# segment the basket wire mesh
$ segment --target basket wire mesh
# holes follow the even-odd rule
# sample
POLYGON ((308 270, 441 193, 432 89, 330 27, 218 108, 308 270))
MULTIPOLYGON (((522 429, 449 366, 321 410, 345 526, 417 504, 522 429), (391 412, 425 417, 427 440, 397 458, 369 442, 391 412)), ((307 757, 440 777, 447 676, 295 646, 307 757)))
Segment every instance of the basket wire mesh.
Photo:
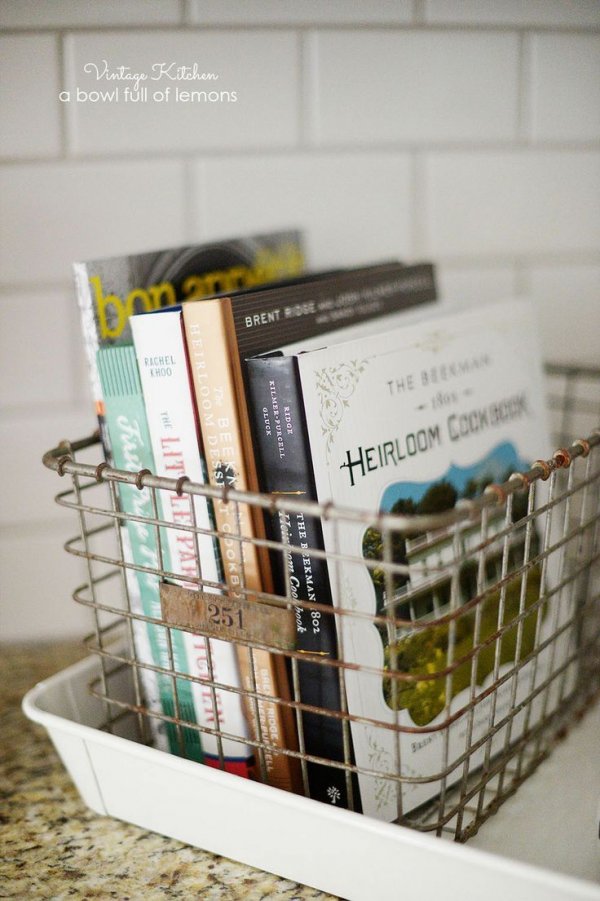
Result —
MULTIPOLYGON (((356 775, 370 775, 397 796, 397 823, 465 842, 535 769, 600 690, 600 428, 600 369, 551 366, 547 367, 553 438, 560 450, 500 485, 494 484, 445 513, 420 516, 369 515, 291 498, 222 491, 183 479, 171 480, 146 471, 131 473, 86 460, 100 452, 97 436, 74 442, 63 442, 44 456, 44 465, 71 481, 56 501, 77 514, 80 532, 65 549, 85 562, 87 580, 74 591, 74 599, 91 610, 94 628, 85 643, 99 661, 99 676, 89 688, 104 706, 104 729, 151 745, 159 728, 172 730, 180 756, 189 756, 190 736, 212 735, 217 747, 217 765, 225 766, 224 742, 237 742, 253 748, 256 778, 268 782, 268 755, 278 752, 298 763, 300 790, 309 796, 309 765, 321 764, 343 770, 350 809, 360 809, 356 775), (189 578, 164 568, 165 531, 175 527, 160 517, 160 496, 167 491, 190 497, 198 494, 233 505, 239 522, 240 503, 269 515, 301 512, 306 517, 326 517, 337 536, 346 523, 359 524, 378 541, 379 553, 359 559, 313 547, 311 555, 327 560, 331 575, 353 565, 367 566, 380 585, 384 604, 374 616, 296 598, 288 574, 284 593, 250 592, 245 590, 243 566, 240 593, 253 602, 292 611, 296 606, 337 622, 338 654, 336 660, 244 636, 235 639, 251 656, 259 649, 285 658, 291 689, 289 698, 262 694, 253 678, 244 689, 219 680, 209 640, 205 642, 207 667, 202 677, 177 669, 173 632, 200 630, 143 614, 133 595, 131 574, 142 571, 167 583, 189 583, 189 578), (343 619, 364 616, 375 623, 387 647, 384 669, 364 668, 359 677, 379 677, 388 706, 394 711, 394 765, 385 769, 357 767, 352 754, 352 723, 390 728, 377 720, 349 713, 345 692, 345 673, 356 665, 345 663, 343 619), (340 695, 339 710, 320 709, 303 701, 299 667, 307 662, 336 670, 340 695), (304 715, 315 714, 342 723, 343 760, 335 760, 306 753, 304 715), (297 733, 297 745, 274 747, 261 727, 260 706, 267 702, 291 710, 297 733), (219 692, 239 694, 256 727, 251 736, 229 733, 220 722, 219 692), (132 562, 123 526, 128 520, 142 523, 152 534, 159 554, 155 567, 132 562), (407 741, 427 744, 435 739, 441 748, 439 769, 423 774, 405 770, 402 763, 407 741), (187 682, 200 683, 212 713, 212 726, 193 723, 180 703, 178 687, 187 682), (161 628, 168 666, 160 666, 140 652, 139 633, 142 623, 161 628), (150 491, 152 516, 123 513, 118 488, 125 484, 150 491), (174 708, 168 712, 146 698, 144 673, 169 681, 174 708), (409 788, 427 784, 430 800, 416 807, 404 804, 409 788)), ((226 584, 204 580, 197 538, 206 532, 193 520, 176 528, 193 539, 198 568, 197 589, 227 594, 226 584)), ((240 547, 253 542, 285 560, 307 550, 278 541, 245 537, 239 529, 229 536, 240 547)))

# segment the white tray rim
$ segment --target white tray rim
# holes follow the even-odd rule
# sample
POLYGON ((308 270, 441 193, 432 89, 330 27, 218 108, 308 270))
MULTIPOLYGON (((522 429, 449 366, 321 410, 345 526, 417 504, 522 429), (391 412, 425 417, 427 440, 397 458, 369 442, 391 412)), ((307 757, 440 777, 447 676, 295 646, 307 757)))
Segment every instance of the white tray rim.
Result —
MULTIPOLYGON (((268 805, 275 820, 288 820, 295 817, 314 821, 316 835, 332 835, 332 831, 339 830, 347 841, 355 841, 362 858, 377 844, 396 849, 396 858, 402 861, 401 873, 390 874, 390 884, 397 893, 401 876, 410 876, 406 869, 406 856, 418 852, 421 864, 424 859, 430 868, 439 870, 451 863, 467 874, 478 873, 489 881, 488 899, 512 897, 505 893, 521 885, 522 896, 531 899, 552 899, 600 901, 600 885, 480 850, 397 825, 381 822, 353 812, 337 808, 199 764, 103 731, 43 709, 47 693, 70 682, 87 684, 97 670, 98 662, 94 657, 87 657, 37 684, 26 693, 22 701, 22 710, 27 718, 43 726, 54 743, 62 735, 72 736, 82 742, 85 748, 104 747, 117 754, 134 755, 137 760, 179 774, 196 786, 236 794, 242 803, 268 805)), ((328 873, 327 886, 317 872, 316 878, 307 870, 303 879, 277 866, 276 854, 270 872, 334 894, 342 894, 341 888, 348 885, 348 868, 352 869, 354 856, 349 849, 342 862, 345 870, 343 883, 337 890, 335 874, 328 873)), ((479 893, 469 891, 469 876, 465 875, 466 882, 455 891, 450 883, 446 883, 445 901, 455 898, 466 901, 480 897, 479 893)), ((439 901, 439 894, 428 894, 426 874, 421 874, 419 882, 414 883, 420 901, 439 901)), ((260 869, 266 868, 242 855, 238 857, 217 847, 195 845, 213 853, 222 854, 260 869)), ((343 896, 351 901, 362 899, 362 894, 343 896)), ((152 828, 132 819, 138 825, 148 829, 152 828)), ((167 830, 163 834, 178 839, 167 830)), ((71 769, 67 762, 66 767, 72 777, 71 769)), ((384 898, 398 897, 391 893, 384 898)), ((116 816, 107 809, 107 815, 116 816)))

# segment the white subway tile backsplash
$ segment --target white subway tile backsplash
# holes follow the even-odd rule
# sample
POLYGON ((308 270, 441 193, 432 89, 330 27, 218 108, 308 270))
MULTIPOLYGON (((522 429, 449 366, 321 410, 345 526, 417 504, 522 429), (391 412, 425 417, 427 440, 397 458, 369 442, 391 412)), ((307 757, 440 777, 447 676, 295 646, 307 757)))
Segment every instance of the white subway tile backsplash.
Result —
POLYGON ((370 31, 332 32, 313 34, 310 39, 317 45, 311 52, 316 56, 318 97, 312 120, 316 142, 325 145, 355 144, 372 145, 379 142, 478 141, 508 140, 515 137, 517 118, 517 36, 512 34, 409 31, 370 31))
POLYGON ((42 291, 0 291, 0 409, 7 410, 34 405, 71 403, 76 396, 73 360, 75 327, 79 316, 72 289, 42 291))
POLYGON ((81 561, 66 555, 62 546, 75 532, 65 523, 55 524, 46 530, 31 530, 26 533, 0 530, 0 592, 2 596, 0 611, 0 636, 3 642, 47 641, 66 637, 81 638, 92 630, 93 622, 90 610, 72 601, 73 589, 85 580, 85 570, 81 561))
POLYGON ((591 141, 600 139, 600 35, 544 34, 535 36, 532 41, 532 137, 537 140, 591 141))
POLYGON ((362 262, 392 257, 406 257, 411 251, 410 226, 410 165, 408 156, 401 154, 363 154, 359 155, 297 155, 236 160, 208 160, 205 169, 196 169, 196 192, 205 191, 206 208, 197 210, 196 234, 204 237, 298 225, 306 230, 309 264, 314 267, 333 266, 340 264, 357 265, 362 262), (224 185, 231 201, 223 203, 224 185))
POLYGON ((580 27, 600 25, 600 4, 595 0, 426 0, 426 20, 431 23, 454 24, 536 26, 561 26, 580 27))
POLYGON ((600 153, 584 151, 528 151, 431 153, 426 158, 426 252, 439 257, 545 254, 556 252, 596 252, 600 241, 600 153))
POLYGON ((174 161, 140 161, 136 162, 68 163, 0 166, 0 277, 5 284, 70 280, 72 261, 146 250, 184 243, 184 189, 182 164, 174 161))
MULTIPOLYGON (((44 453, 58 445, 61 440, 73 441, 91 434, 97 426, 92 405, 83 405, 79 408, 52 407, 48 398, 47 407, 30 416, 16 416, 3 414, 0 424, 0 467, 3 475, 2 503, 0 507, 0 527, 15 525, 24 525, 60 519, 67 515, 57 507, 53 500, 55 495, 68 487, 67 481, 44 467, 41 461, 44 453)), ((101 461, 99 450, 97 463, 101 461)))
POLYGON ((195 31, 117 33, 108 36, 101 33, 72 35, 66 42, 68 85, 73 95, 68 105, 70 143, 73 153, 102 154, 178 151, 294 146, 298 141, 299 69, 297 36, 290 31, 232 31, 207 33, 195 31), (112 73, 118 66, 127 65, 133 72, 147 75, 137 94, 129 81, 107 80, 104 76, 104 60, 112 73), (194 65, 198 75, 219 76, 213 79, 176 79, 177 68, 187 67, 192 75, 194 65), (101 90, 108 99, 95 101, 89 98, 101 90), (87 64, 93 64, 91 72, 83 72, 87 64))
POLYGON ((77 0, 0 0, 0 27, 13 28, 36 28, 55 27, 59 28, 105 26, 161 25, 178 24, 181 20, 181 6, 179 0, 102 0, 102 2, 84 2, 77 0))
POLYGON ((190 20, 198 25, 233 24, 237 25, 306 24, 397 24, 412 21, 414 0, 371 0, 367 3, 354 3, 347 0, 304 0, 300 3, 295 0, 254 0, 250 6, 245 0, 229 0, 225 3, 220 0, 189 0, 190 20))
POLYGON ((469 266, 460 266, 442 265, 437 267, 438 293, 443 304, 449 308, 456 309, 474 306, 513 296, 516 292, 516 283, 514 267, 510 265, 485 267, 473 265, 469 266))
MULTIPOLYGON (((531 291, 536 303, 544 352, 546 359, 559 362, 584 363, 595 366, 600 365, 600 264, 594 265, 539 265, 531 267, 530 274, 531 291)), ((597 409, 600 415, 600 403, 597 409)))
MULTIPOLYGON (((78 530, 76 516, 57 507, 52 498, 69 483, 43 468, 41 455, 64 438, 77 439, 96 429, 71 272, 71 260, 128 253, 216 237, 297 225, 306 231, 309 264, 316 268, 422 255, 436 262, 440 297, 445 308, 467 307, 529 289, 537 305, 544 356, 555 361, 598 363, 600 359, 600 152, 590 145, 600 141, 600 2, 593 0, 372 0, 366 4, 335 0, 219 0, 0 0, 0 47, 0 257, 0 467, 5 475, 0 510, 0 635, 5 641, 82 635, 90 627, 90 614, 69 599, 73 587, 85 579, 83 563, 65 555, 61 544, 78 530), (105 59, 111 69, 122 66, 151 75, 153 63, 166 62, 220 75, 217 80, 148 80, 149 101, 125 101, 126 80, 97 79, 82 68, 105 59), (238 100, 158 101, 150 92, 170 89, 236 91, 238 100), (119 91, 119 101, 59 102, 60 89, 119 91)), ((87 461, 99 463, 102 453, 96 445, 87 461)))
POLYGON ((57 155, 61 148, 60 115, 58 96, 59 86, 58 40, 53 36, 38 35, 13 35, 0 38, 0 134, 0 157, 41 157, 57 155))

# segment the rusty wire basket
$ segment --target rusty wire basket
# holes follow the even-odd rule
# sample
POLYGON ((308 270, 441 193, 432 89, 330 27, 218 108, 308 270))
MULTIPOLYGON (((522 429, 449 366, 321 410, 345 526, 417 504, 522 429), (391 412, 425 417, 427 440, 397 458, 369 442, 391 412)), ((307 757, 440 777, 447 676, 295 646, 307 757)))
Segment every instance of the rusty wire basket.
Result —
MULTIPOLYGON (((427 517, 373 516, 287 498, 229 492, 224 500, 231 505, 247 504, 266 513, 302 512, 306 518, 326 515, 337 530, 356 522, 379 534, 382 551, 378 559, 353 559, 312 548, 314 557, 327 558, 330 570, 353 566, 370 567, 384 587, 385 602, 373 619, 386 648, 385 666, 377 672, 344 661, 344 619, 359 616, 350 603, 344 609, 297 599, 290 588, 283 594, 247 592, 247 602, 278 609, 285 620, 298 606, 335 621, 340 639, 338 659, 311 656, 266 633, 238 628, 232 638, 251 655, 265 651, 285 660, 292 694, 279 697, 221 682, 213 666, 209 641, 207 668, 203 677, 177 670, 173 650, 174 631, 194 632, 210 639, 228 638, 222 624, 187 622, 165 605, 162 620, 144 615, 132 594, 131 573, 145 569, 132 562, 121 527, 128 519, 143 522, 161 544, 172 525, 159 517, 161 495, 168 491, 186 499, 198 494, 223 501, 222 491, 182 479, 172 480, 146 472, 130 473, 96 462, 100 451, 97 437, 61 445, 45 454, 44 464, 72 483, 56 500, 77 513, 81 532, 65 548, 85 561, 88 580, 74 592, 74 599, 92 610, 95 631, 86 639, 89 650, 99 658, 101 675, 89 688, 105 707, 104 730, 119 732, 126 722, 139 742, 151 744, 166 727, 178 736, 180 754, 186 755, 186 733, 210 734, 218 747, 216 766, 224 767, 223 742, 240 742, 253 748, 256 778, 266 781, 268 755, 277 753, 297 762, 300 792, 310 796, 309 766, 326 765, 344 773, 350 808, 360 810, 359 783, 367 777, 396 799, 398 823, 465 842, 538 765, 600 690, 600 391, 600 369, 548 366, 549 394, 557 452, 500 485, 489 485, 479 497, 459 503, 452 511, 427 517), (391 728, 395 751, 393 765, 357 764, 352 751, 354 727, 382 729, 380 721, 349 714, 344 687, 350 672, 355 679, 377 677, 394 716, 391 728), (341 690, 338 710, 316 709, 304 700, 297 671, 307 662, 334 669, 341 690), (316 714, 341 726, 344 740, 341 760, 307 753, 303 725, 306 714, 316 714), (261 728, 259 706, 268 702, 292 712, 297 737, 287 748, 274 747, 261 728), (220 727, 217 693, 240 694, 256 726, 254 734, 233 734, 220 727), (177 684, 200 682, 215 712, 212 727, 191 721, 177 702, 177 684), (126 516, 119 503, 119 485, 130 484, 151 493, 153 516, 126 516), (140 650, 139 630, 146 625, 164 628, 169 666, 159 666, 140 650), (168 713, 146 695, 147 673, 171 680, 175 707, 168 713), (437 762, 420 773, 402 763, 410 745, 436 744, 437 762), (404 552, 400 563, 393 552, 399 541, 404 552)), ((251 541, 284 559, 307 551, 272 540, 247 538, 239 533, 230 537, 241 547, 251 541)), ((166 584, 184 581, 184 574, 164 570, 159 552, 159 566, 144 568, 166 584)), ((208 585, 199 576, 196 588, 228 592, 226 584, 208 585)), ((179 528, 193 537, 202 531, 193 523, 179 528)))

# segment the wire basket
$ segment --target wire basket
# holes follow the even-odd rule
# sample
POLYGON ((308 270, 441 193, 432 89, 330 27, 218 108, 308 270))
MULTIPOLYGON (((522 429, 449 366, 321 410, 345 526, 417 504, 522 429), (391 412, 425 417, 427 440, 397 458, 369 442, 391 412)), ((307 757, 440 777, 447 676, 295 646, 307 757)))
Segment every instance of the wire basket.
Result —
MULTIPOLYGON (((465 842, 540 763, 600 690, 600 428, 600 369, 553 366, 547 368, 554 436, 561 449, 501 484, 489 484, 481 495, 444 513, 427 516, 370 515, 288 498, 222 491, 185 479, 167 479, 146 471, 127 472, 84 460, 99 453, 98 437, 62 443, 44 456, 44 465, 72 481, 56 502, 77 512, 80 531, 65 549, 86 562, 88 580, 74 592, 74 600, 90 608, 95 624, 86 646, 100 659, 101 675, 89 688, 104 705, 104 729, 150 745, 168 730, 182 756, 190 756, 189 736, 210 737, 217 750, 213 765, 226 768, 224 746, 232 742, 253 748, 253 777, 268 782, 268 761, 271 754, 289 758, 298 775, 297 790, 310 797, 310 767, 326 766, 344 774, 349 808, 361 811, 359 783, 367 777, 396 799, 398 823, 465 842), (327 560, 330 572, 354 566, 367 567, 381 589, 382 604, 371 618, 385 647, 384 666, 375 670, 345 661, 344 625, 360 615, 349 600, 344 608, 298 599, 288 578, 283 592, 245 592, 243 576, 240 591, 250 609, 266 612, 267 626, 241 629, 240 606, 222 607, 230 594, 225 583, 209 583, 199 574, 194 587, 219 600, 220 622, 191 622, 181 605, 168 604, 168 588, 162 593, 163 617, 145 616, 136 598, 132 574, 143 572, 159 579, 162 586, 190 584, 187 574, 165 570, 161 551, 172 524, 160 517, 160 498, 167 493, 184 499, 199 495, 238 507, 243 503, 269 517, 301 512, 306 518, 326 517, 336 531, 359 523, 380 548, 375 554, 353 558, 311 547, 313 557, 327 560), (349 676, 357 680, 378 678, 387 705, 393 712, 394 760, 383 765, 375 754, 368 768, 353 756, 353 728, 383 728, 381 721, 349 713, 345 687, 349 676), (255 666, 256 654, 267 652, 286 664, 291 693, 265 694, 255 683, 241 688, 220 680, 211 655, 212 640, 233 640, 255 666), (337 657, 308 654, 281 637, 299 607, 336 624, 339 644, 337 657), (333 670, 339 686, 339 709, 320 708, 304 697, 299 673, 306 665, 333 670), (334 723, 343 736, 343 754, 335 758, 307 751, 305 726, 311 716, 334 723), (203 676, 180 670, 174 646, 177 633, 202 635, 207 656, 203 676), (127 521, 141 524, 157 540, 158 566, 133 563, 123 526, 127 521), (272 745, 259 713, 266 704, 290 712, 296 734, 286 747, 272 745), (218 693, 238 694, 255 729, 236 734, 221 727, 218 693), (213 713, 212 725, 199 725, 179 701, 179 687, 192 682, 201 686, 213 713), (123 484, 149 491, 153 514, 124 514, 118 493, 123 484), (142 647, 140 629, 161 628, 169 665, 158 665, 142 647), (407 747, 436 746, 436 765, 421 773, 405 765, 407 747), (148 695, 148 674, 171 684, 173 705, 168 711, 148 695)), ((255 543, 283 563, 308 551, 280 540, 248 538, 240 533, 227 536, 240 547, 255 543)), ((199 527, 194 522, 176 527, 198 546, 199 527)))

